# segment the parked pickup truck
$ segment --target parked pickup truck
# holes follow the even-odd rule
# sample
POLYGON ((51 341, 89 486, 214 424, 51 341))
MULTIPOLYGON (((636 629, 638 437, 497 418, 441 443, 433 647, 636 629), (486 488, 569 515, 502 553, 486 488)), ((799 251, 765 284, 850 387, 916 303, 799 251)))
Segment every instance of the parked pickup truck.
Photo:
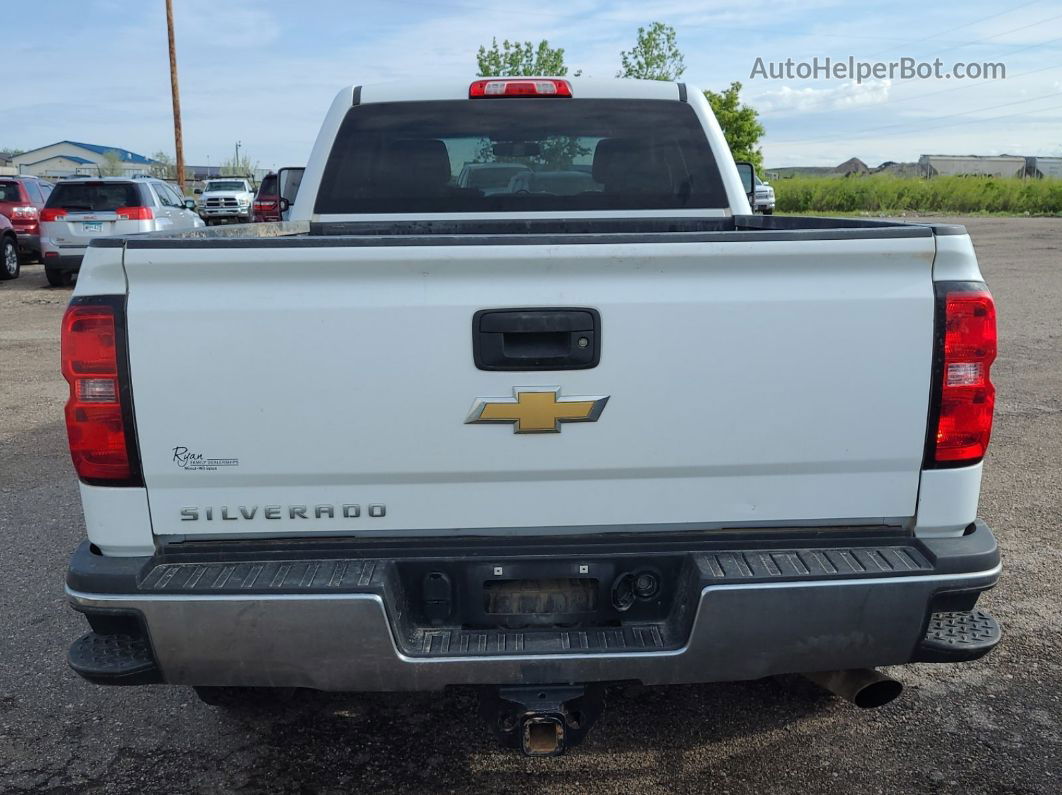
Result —
POLYGON ((701 90, 676 83, 519 78, 345 88, 331 106, 309 162, 290 222, 94 239, 63 322, 62 368, 71 390, 66 416, 89 536, 70 561, 66 593, 92 629, 69 650, 73 669, 93 683, 191 685, 209 703, 230 705, 281 686, 340 691, 416 691, 478 685, 494 733, 528 754, 557 754, 586 735, 609 685, 716 682, 800 672, 864 707, 894 698, 901 685, 875 667, 977 659, 999 642, 999 626, 975 604, 1001 573, 996 541, 977 513, 982 466, 992 424, 996 310, 962 226, 752 215, 752 167, 734 162, 701 90), (457 180, 466 162, 497 157, 535 171, 591 174, 592 190, 557 193, 534 181, 483 190, 457 180))
POLYGON ((229 222, 246 223, 252 220, 252 205, 255 195, 255 191, 248 179, 224 178, 207 181, 199 198, 199 215, 208 224, 229 222))

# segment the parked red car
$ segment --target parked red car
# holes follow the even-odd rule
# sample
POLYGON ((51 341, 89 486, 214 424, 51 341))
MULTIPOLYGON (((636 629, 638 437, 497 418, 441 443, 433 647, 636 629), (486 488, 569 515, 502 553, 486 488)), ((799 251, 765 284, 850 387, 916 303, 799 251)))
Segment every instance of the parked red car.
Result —
POLYGON ((305 169, 304 167, 285 167, 276 172, 270 172, 262 180, 252 206, 252 222, 279 222, 287 219, 287 214, 297 195, 305 169))
POLYGON ((0 281, 16 278, 20 271, 20 264, 18 252, 18 241, 15 231, 10 222, 4 215, 0 215, 0 281))
POLYGON ((278 176, 275 172, 270 172, 262 180, 252 206, 252 222, 279 222, 281 218, 279 199, 278 176))
POLYGON ((0 176, 0 213, 10 221, 18 237, 18 245, 22 256, 40 259, 41 251, 39 219, 40 214, 52 190, 52 183, 32 176, 0 176))

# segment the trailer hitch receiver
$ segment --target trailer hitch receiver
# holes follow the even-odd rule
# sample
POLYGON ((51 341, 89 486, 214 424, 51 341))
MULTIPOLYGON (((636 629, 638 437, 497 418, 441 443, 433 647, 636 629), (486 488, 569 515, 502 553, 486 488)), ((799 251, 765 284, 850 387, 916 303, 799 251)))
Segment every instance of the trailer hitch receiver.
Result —
POLYGON ((527 756, 556 756, 582 741, 603 708, 604 690, 603 685, 549 685, 545 686, 521 686, 490 688, 481 692, 481 714, 490 724, 495 734, 504 745, 519 749, 527 756))

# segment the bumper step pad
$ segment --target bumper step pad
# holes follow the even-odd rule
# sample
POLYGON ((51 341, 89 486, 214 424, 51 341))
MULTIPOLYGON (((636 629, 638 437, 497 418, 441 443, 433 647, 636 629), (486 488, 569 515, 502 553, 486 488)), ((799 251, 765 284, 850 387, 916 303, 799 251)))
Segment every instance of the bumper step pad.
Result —
POLYGON ((97 684, 123 685, 136 685, 158 683, 162 681, 160 672, 148 642, 144 637, 125 634, 100 634, 90 632, 80 638, 71 646, 68 658, 71 668, 82 677, 97 684))
POLYGON ((914 662, 954 662, 974 660, 983 656, 993 649, 1001 640, 1001 628, 994 617, 982 610, 939 612, 931 614, 925 636, 916 653, 914 662))

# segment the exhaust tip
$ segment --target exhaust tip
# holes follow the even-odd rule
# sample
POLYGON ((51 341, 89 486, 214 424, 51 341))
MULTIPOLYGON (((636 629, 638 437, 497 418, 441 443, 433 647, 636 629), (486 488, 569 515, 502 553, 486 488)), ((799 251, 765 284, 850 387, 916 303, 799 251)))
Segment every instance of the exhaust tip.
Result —
POLYGON ((851 669, 838 671, 805 673, 805 677, 819 686, 863 709, 877 708, 889 703, 902 694, 903 686, 901 682, 873 669, 851 669))
POLYGON ((903 684, 897 680, 889 678, 884 679, 868 684, 857 691, 852 700, 857 707, 864 709, 872 709, 886 705, 898 697, 903 692, 903 684))

